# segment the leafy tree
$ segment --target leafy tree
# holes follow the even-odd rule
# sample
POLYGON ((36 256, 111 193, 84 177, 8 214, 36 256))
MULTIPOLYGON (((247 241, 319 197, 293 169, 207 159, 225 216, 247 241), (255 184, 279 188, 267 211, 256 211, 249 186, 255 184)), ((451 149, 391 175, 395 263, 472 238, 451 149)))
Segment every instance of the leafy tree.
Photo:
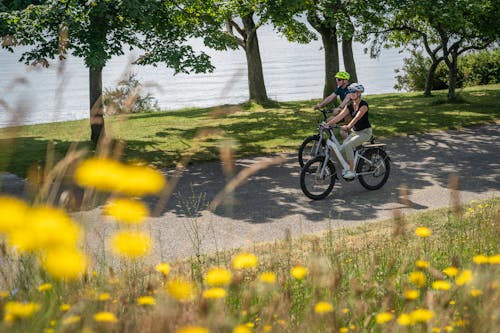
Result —
POLYGON ((384 5, 384 12, 379 12, 380 16, 376 24, 380 28, 375 33, 375 39, 379 44, 400 45, 413 45, 421 43, 432 61, 427 78, 426 94, 430 94, 431 85, 435 70, 442 60, 449 69, 448 88, 448 98, 451 102, 456 99, 456 89, 458 74, 457 66, 459 57, 470 50, 482 50, 498 42, 500 34, 500 23, 498 19, 498 13, 500 9, 500 2, 493 0, 441 0, 437 1, 427 0, 387 0, 381 1, 384 5))
POLYGON ((265 84, 258 40, 257 30, 263 25, 268 23, 272 24, 277 31, 283 33, 289 40, 301 42, 306 42, 316 37, 309 32, 305 24, 295 19, 296 14, 300 11, 302 2, 301 0, 226 0, 223 7, 225 11, 225 17, 227 21, 227 32, 245 52, 247 62, 249 94, 250 99, 260 104, 264 104, 269 101, 265 84))
MULTIPOLYGON (((8 39, 16 45, 31 45, 30 49, 22 54, 20 61, 30 64, 48 65, 48 60, 57 57, 62 60, 69 54, 83 59, 89 71, 90 121, 92 142, 96 144, 104 127, 102 96, 102 69, 113 56, 123 55, 126 50, 139 50, 144 53, 135 63, 140 64, 154 64, 162 63, 178 72, 204 72, 214 70, 206 53, 196 53, 185 41, 190 37, 203 37, 207 45, 217 49, 224 49, 230 44, 230 40, 221 35, 217 28, 217 15, 210 1, 194 0, 159 1, 155 0, 46 0, 36 4, 33 0, 25 9, 4 12, 0 14, 0 26, 9 27, 3 29, 4 41, 8 39), (10 33, 9 38, 5 37, 6 32, 10 33)), ((13 43, 5 44, 8 48, 13 43)))

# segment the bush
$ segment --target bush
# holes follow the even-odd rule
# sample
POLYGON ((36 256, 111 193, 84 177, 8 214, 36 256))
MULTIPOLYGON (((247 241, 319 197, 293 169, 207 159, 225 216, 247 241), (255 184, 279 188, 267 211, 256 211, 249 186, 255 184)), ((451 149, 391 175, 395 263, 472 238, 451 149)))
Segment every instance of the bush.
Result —
POLYGON ((105 112, 109 115, 113 114, 146 112, 157 111, 159 110, 158 101, 149 93, 142 95, 142 85, 138 80, 135 73, 130 73, 129 77, 120 81, 115 89, 111 89, 105 88, 103 96, 103 101, 105 108, 105 112))
MULTIPOLYGON (((470 53, 458 59, 458 71, 457 88, 463 87, 488 84, 494 84, 500 82, 500 48, 493 50, 486 50, 479 52, 470 53)), ((398 90, 415 91, 420 91, 425 89, 426 77, 431 64, 431 59, 423 55, 421 51, 413 50, 409 58, 405 58, 402 69, 396 69, 396 83, 394 88, 398 90)), ((449 70, 443 61, 438 66, 436 70, 432 86, 433 90, 447 89, 449 70)))

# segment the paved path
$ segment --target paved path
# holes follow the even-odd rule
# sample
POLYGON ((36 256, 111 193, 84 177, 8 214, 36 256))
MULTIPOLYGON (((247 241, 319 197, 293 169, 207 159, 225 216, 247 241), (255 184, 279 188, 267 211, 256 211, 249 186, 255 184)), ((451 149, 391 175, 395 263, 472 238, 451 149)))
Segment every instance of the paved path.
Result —
MULTIPOLYGON (((224 249, 251 246, 254 242, 271 241, 284 238, 288 232, 293 237, 323 231, 335 226, 352 226, 369 221, 391 218, 395 210, 405 208, 399 201, 400 188, 405 185, 409 188, 411 207, 404 210, 410 212, 449 206, 450 202, 450 192, 447 188, 451 172, 460 176, 460 197, 462 202, 500 196, 500 133, 498 124, 467 129, 393 138, 384 141, 392 161, 390 178, 384 187, 377 191, 367 191, 357 182, 337 181, 332 194, 322 201, 311 201, 301 193, 298 177, 300 170, 295 155, 287 155, 284 162, 258 171, 249 178, 214 212, 210 212, 205 208, 225 186, 226 180, 219 161, 194 165, 188 167, 159 218, 150 218, 148 227, 156 238, 156 260, 170 260, 190 256, 198 252, 206 253, 224 249)), ((270 158, 254 158, 236 160, 236 170, 240 171, 270 158)), ((91 211, 79 213, 79 218, 89 221, 99 221, 99 208, 91 211)), ((93 231, 98 230, 92 238, 99 239, 109 231, 91 227, 93 231)), ((156 203, 154 199, 149 199, 152 208, 156 203)), ((173 171, 168 169, 167 174, 171 175, 173 171)))

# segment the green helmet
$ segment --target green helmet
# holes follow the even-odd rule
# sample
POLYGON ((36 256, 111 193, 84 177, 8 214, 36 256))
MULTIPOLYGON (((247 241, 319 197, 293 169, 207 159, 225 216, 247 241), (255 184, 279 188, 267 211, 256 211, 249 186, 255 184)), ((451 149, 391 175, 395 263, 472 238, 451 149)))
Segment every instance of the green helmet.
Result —
POLYGON ((344 71, 340 71, 336 73, 335 78, 349 80, 350 78, 350 74, 344 71))

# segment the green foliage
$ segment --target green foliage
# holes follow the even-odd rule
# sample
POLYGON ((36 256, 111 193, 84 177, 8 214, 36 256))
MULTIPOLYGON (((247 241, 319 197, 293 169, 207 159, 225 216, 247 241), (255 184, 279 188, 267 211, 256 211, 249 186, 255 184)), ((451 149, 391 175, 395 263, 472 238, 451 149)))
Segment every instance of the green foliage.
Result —
POLYGON ((159 111, 158 102, 150 92, 143 94, 143 86, 136 77, 136 73, 131 73, 128 77, 120 81, 114 89, 105 88, 103 95, 103 103, 105 107, 105 111, 107 115, 126 113, 133 113, 155 111, 159 111))
MULTIPOLYGON (((486 50, 476 53, 471 53, 460 58, 458 62, 458 78, 457 87, 464 87, 488 84, 494 84, 500 82, 500 48, 493 50, 486 50)), ((398 90, 415 91, 421 91, 425 89, 426 79, 431 63, 430 58, 423 55, 421 51, 417 51, 413 50, 410 57, 404 59, 404 63, 401 70, 396 70, 396 83, 394 88, 398 90)), ((431 89, 436 90, 448 88, 448 82, 449 70, 445 64, 441 62, 437 68, 435 74, 431 89)))

